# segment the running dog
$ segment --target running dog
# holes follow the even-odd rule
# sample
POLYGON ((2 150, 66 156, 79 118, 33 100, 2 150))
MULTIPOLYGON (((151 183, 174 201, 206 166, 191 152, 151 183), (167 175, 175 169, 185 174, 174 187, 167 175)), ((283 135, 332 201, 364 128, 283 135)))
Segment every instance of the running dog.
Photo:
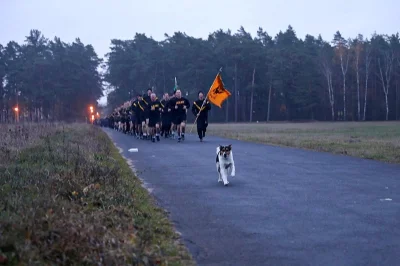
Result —
POLYGON ((219 175, 218 182, 223 182, 226 187, 229 183, 227 179, 229 174, 232 177, 236 176, 235 175, 235 165, 233 157, 232 149, 232 145, 224 146, 220 145, 216 150, 216 167, 219 175))

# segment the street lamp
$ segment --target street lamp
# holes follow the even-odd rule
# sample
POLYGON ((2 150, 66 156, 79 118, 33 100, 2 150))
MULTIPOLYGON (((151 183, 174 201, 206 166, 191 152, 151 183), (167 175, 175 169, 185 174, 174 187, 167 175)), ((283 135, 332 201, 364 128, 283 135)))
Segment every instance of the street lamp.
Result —
POLYGON ((16 122, 19 122, 19 109, 17 105, 14 109, 15 113, 15 116, 16 122))

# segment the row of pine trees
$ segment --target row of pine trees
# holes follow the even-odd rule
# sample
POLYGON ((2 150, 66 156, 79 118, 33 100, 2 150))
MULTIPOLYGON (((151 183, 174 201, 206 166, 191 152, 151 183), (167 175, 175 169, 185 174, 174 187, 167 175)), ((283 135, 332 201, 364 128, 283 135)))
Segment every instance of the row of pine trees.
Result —
POLYGON ((400 120, 400 39, 398 33, 390 35, 374 34, 368 37, 360 35, 349 38, 342 36, 340 32, 333 34, 331 40, 324 40, 319 36, 306 35, 304 39, 298 37, 291 26, 272 37, 260 27, 254 37, 242 27, 236 32, 220 30, 211 33, 207 39, 196 38, 177 31, 171 36, 166 34, 164 40, 158 41, 137 32, 132 39, 126 40, 111 39, 110 53, 104 55, 104 60, 97 55, 92 45, 82 43, 78 37, 73 43, 62 42, 60 38, 46 39, 39 30, 32 30, 21 45, 13 41, 0 46, 0 111, 1 121, 6 122, 15 118, 15 106, 19 107, 20 115, 31 122, 44 119, 61 120, 77 120, 87 116, 88 106, 96 103, 106 89, 111 91, 108 96, 109 111, 138 93, 144 93, 149 86, 159 95, 164 92, 172 92, 175 76, 185 97, 195 101, 199 90, 207 92, 218 70, 223 67, 222 75, 225 85, 232 95, 221 109, 213 108, 210 118, 212 122, 226 122, 319 120, 323 121, 340 120, 356 121, 369 120, 400 120))

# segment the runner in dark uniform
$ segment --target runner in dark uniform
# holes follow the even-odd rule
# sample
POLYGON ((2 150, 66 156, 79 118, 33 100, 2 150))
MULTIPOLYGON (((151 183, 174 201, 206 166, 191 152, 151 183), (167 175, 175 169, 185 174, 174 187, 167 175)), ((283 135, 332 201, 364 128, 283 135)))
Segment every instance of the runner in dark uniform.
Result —
POLYGON ((198 94, 198 100, 195 101, 192 106, 192 112, 197 119, 196 121, 197 125, 197 130, 200 141, 202 142, 205 135, 206 129, 208 125, 208 113, 211 109, 211 105, 209 101, 206 101, 203 106, 204 98, 204 93, 200 91, 198 94))
POLYGON ((147 95, 144 95, 142 99, 142 105, 144 109, 143 114, 144 121, 143 119, 142 124, 143 137, 146 139, 150 139, 150 134, 148 126, 149 120, 149 110, 150 96, 152 92, 152 90, 150 87, 147 91, 147 95))
POLYGON ((163 136, 167 139, 170 134, 171 126, 171 113, 168 112, 168 107, 169 95, 168 93, 164 93, 163 98, 160 102, 162 108, 161 115, 161 136, 163 136))
POLYGON ((171 124, 170 130, 171 134, 171 138, 174 139, 175 139, 177 130, 177 125, 175 124, 176 112, 176 111, 174 107, 175 106, 171 106, 172 102, 172 101, 175 97, 176 90, 175 89, 172 95, 171 95, 167 105, 168 105, 167 112, 169 113, 171 124))
POLYGON ((190 103, 186 98, 182 97, 181 93, 180 89, 176 90, 175 98, 174 98, 170 100, 169 109, 171 110, 175 110, 174 116, 174 124, 177 125, 178 133, 178 142, 180 142, 185 139, 185 131, 187 115, 187 111, 190 107, 190 103))
POLYGON ((141 95, 138 95, 137 99, 137 125, 139 134, 138 138, 144 139, 143 130, 143 125, 145 122, 145 118, 146 106, 141 95))
POLYGON ((154 93, 151 94, 151 99, 149 105, 149 126, 152 142, 155 142, 155 140, 160 141, 160 121, 161 117, 160 116, 162 108, 161 105, 160 101, 159 101, 154 93))
POLYGON ((133 98, 130 105, 130 116, 132 129, 131 127, 131 133, 132 135, 137 137, 138 135, 138 128, 137 121, 138 119, 137 114, 138 110, 137 101, 137 97, 133 98))

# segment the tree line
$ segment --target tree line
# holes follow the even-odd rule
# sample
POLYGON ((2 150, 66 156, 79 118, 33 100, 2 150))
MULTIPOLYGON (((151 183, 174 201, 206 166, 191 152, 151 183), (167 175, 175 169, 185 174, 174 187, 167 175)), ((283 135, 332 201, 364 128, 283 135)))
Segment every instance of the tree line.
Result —
POLYGON ((106 62, 99 58, 92 46, 83 44, 79 39, 67 44, 56 37, 52 40, 45 38, 39 30, 31 30, 23 45, 12 41, 0 48, 0 115, 1 121, 8 121, 15 116, 14 106, 19 106, 20 115, 33 121, 42 119, 71 120, 87 116, 87 108, 103 95, 104 89, 111 89, 108 99, 108 107, 115 108, 138 93, 144 93, 150 86, 159 96, 164 92, 172 92, 175 76, 184 96, 194 101, 199 90, 207 92, 218 70, 223 67, 222 76, 225 86, 232 94, 224 104, 222 109, 213 108, 210 117, 211 122, 231 122, 297 120, 400 120, 400 34, 387 35, 374 33, 369 39, 359 35, 352 38, 344 38, 339 31, 334 34, 332 40, 323 40, 321 36, 306 35, 304 39, 298 38, 290 25, 284 32, 280 31, 274 38, 260 27, 254 37, 242 27, 236 32, 218 30, 210 34, 207 39, 196 38, 177 31, 171 36, 165 34, 165 40, 159 41, 138 32, 131 40, 112 39, 109 53, 105 55, 106 62), (106 70, 103 76, 99 71, 102 66, 106 70))
POLYGON ((17 113, 19 118, 28 121, 50 120, 54 121, 65 120, 73 121, 77 119, 81 120, 88 115, 88 106, 96 104, 96 100, 103 95, 103 78, 98 69, 102 63, 102 59, 98 57, 93 47, 82 43, 78 37, 73 43, 67 43, 56 37, 52 40, 45 38, 40 31, 32 29, 22 45, 12 40, 4 46, 0 45, 0 100, 0 122, 6 122, 15 121, 17 113))
POLYGON ((222 75, 225 85, 232 94, 221 110, 213 108, 210 119, 215 122, 238 122, 276 120, 389 120, 400 119, 400 39, 398 33, 391 35, 374 34, 368 39, 361 35, 347 39, 338 31, 333 36, 332 40, 327 41, 307 34, 303 40, 297 37, 293 28, 290 26, 273 37, 260 27, 255 38, 242 27, 236 33, 220 30, 211 33, 207 39, 195 38, 181 32, 176 32, 171 36, 165 34, 165 40, 159 41, 138 33, 130 40, 111 39, 111 51, 107 54, 108 68, 104 78, 114 90, 108 96, 109 104, 114 107, 120 104, 134 94, 145 92, 146 88, 153 87, 157 93, 170 92, 174 85, 174 77, 177 77, 178 83, 183 92, 189 99, 195 100, 198 90, 207 92, 219 68, 223 67, 222 75))

